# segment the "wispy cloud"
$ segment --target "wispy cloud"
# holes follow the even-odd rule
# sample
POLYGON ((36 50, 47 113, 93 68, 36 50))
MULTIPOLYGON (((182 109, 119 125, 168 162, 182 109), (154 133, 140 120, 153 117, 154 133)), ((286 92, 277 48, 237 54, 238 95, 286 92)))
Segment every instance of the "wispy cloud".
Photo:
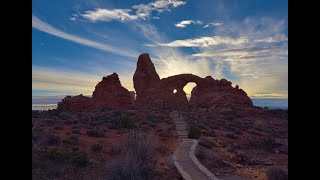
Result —
POLYGON ((88 73, 82 72, 78 72, 74 70, 65 69, 61 68, 51 68, 33 65, 32 68, 32 90, 43 90, 58 91, 56 92, 62 91, 63 94, 69 93, 73 94, 90 94, 93 92, 95 84, 99 81, 100 77, 96 75, 88 73))
MULTIPOLYGON (((149 52, 151 58, 155 64, 158 73, 161 78, 184 73, 191 73, 203 77, 210 75, 214 76, 216 78, 222 78, 221 74, 218 74, 218 71, 214 71, 216 67, 212 67, 211 64, 212 62, 203 58, 191 59, 187 59, 185 54, 178 49, 164 46, 156 47, 152 46, 148 46, 147 52, 149 52)), ((165 41, 167 40, 167 37, 162 34, 158 32, 157 28, 150 24, 142 23, 137 25, 141 34, 153 44, 165 41)), ((191 90, 190 88, 189 91, 185 93, 190 94, 191 90)))
MULTIPOLYGON (((188 71, 202 77, 209 75, 217 79, 226 78, 232 81, 234 85, 237 84, 247 92, 249 96, 254 97, 287 98, 288 66, 288 47, 287 43, 288 39, 286 32, 286 25, 285 21, 265 18, 259 19, 252 19, 248 18, 241 22, 229 22, 221 26, 216 26, 213 32, 213 36, 202 37, 169 41, 165 38, 160 38, 161 40, 151 41, 147 45, 154 54, 161 54, 162 57, 156 57, 161 60, 164 68, 160 68, 160 72, 165 75, 171 75, 188 71), (177 47, 190 47, 199 52, 186 56, 192 58, 185 58, 186 54, 181 53, 177 47)), ((150 30, 154 31, 154 29, 148 28, 150 30)))
POLYGON ((224 58, 224 60, 228 60, 237 58, 240 59, 244 59, 251 60, 249 59, 257 60, 263 58, 275 56, 286 58, 287 58, 288 54, 288 47, 286 46, 281 46, 279 47, 275 46, 271 46, 269 47, 254 47, 248 48, 244 47, 244 48, 229 49, 225 49, 214 51, 206 51, 201 53, 197 53, 190 55, 193 57, 213 57, 218 58, 216 57, 224 58))
POLYGON ((32 27, 43 32, 56 36, 76 43, 90 47, 108 52, 110 52, 119 55, 129 57, 134 57, 134 58, 139 54, 133 53, 135 52, 130 52, 127 50, 123 50, 119 48, 106 44, 98 42, 84 38, 74 35, 64 32, 39 19, 39 18, 34 15, 32 15, 32 27))
POLYGON ((203 22, 199 20, 193 21, 195 20, 183 20, 183 21, 176 23, 175 26, 180 28, 184 28, 189 25, 194 24, 199 24, 199 25, 203 24, 203 22))
POLYGON ((165 11, 170 11, 171 8, 176 8, 179 6, 185 5, 186 3, 185 1, 177 0, 157 0, 157 1, 146 4, 141 4, 132 6, 130 9, 107 9, 97 8, 93 10, 86 11, 82 14, 80 16, 92 22, 102 21, 106 22, 113 21, 118 21, 122 22, 140 20, 145 20, 149 18, 152 14, 153 11, 158 11, 156 12, 161 13, 165 11))
POLYGON ((214 36, 210 37, 203 37, 188 39, 181 40, 177 40, 167 43, 147 44, 147 46, 157 46, 176 47, 206 47, 215 46, 223 44, 230 45, 240 45, 248 43, 248 39, 245 37, 236 38, 219 36, 214 36))
POLYGON ((211 26, 219 26, 223 24, 224 23, 218 22, 212 22, 210 23, 209 23, 204 26, 203 27, 203 28, 207 28, 211 26))
POLYGON ((123 22, 128 21, 136 20, 140 17, 136 15, 132 15, 129 13, 133 10, 129 9, 104 9, 98 8, 96 9, 91 11, 87 11, 83 14, 81 16, 93 22, 99 21, 103 21, 107 22, 115 20, 123 22))

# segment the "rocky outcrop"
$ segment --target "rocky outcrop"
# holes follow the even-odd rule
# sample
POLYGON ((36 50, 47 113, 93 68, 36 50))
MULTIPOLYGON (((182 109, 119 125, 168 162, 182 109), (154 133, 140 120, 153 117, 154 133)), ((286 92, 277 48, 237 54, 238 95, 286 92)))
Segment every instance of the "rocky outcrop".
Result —
POLYGON ((93 93, 92 98, 86 97, 82 95, 72 97, 68 96, 58 104, 58 109, 69 110, 84 110, 101 109, 106 107, 119 108, 131 107, 133 105, 138 108, 171 109, 184 109, 190 107, 212 108, 217 107, 228 107, 237 106, 242 107, 253 106, 252 101, 242 89, 241 90, 237 84, 233 89, 231 82, 225 79, 216 80, 209 76, 202 78, 198 76, 190 74, 181 74, 161 79, 157 73, 155 67, 148 54, 141 54, 138 59, 136 70, 133 77, 134 87, 136 92, 130 92, 121 85, 118 75, 114 73, 106 77, 103 77, 102 81, 97 84, 93 93), (192 89, 191 97, 189 102, 183 89, 189 82, 193 82, 198 85, 192 89))
POLYGON ((133 104, 132 97, 129 91, 121 85, 120 81, 117 74, 114 73, 108 76, 103 77, 102 81, 97 84, 91 98, 83 96, 82 94, 78 96, 72 96, 74 97, 69 96, 65 97, 62 101, 58 103, 58 110, 76 111, 79 110, 96 110, 106 108, 123 108, 131 106, 133 104))
POLYGON ((143 91, 151 88, 158 84, 160 80, 160 78, 155 69, 154 65, 149 56, 149 54, 141 54, 138 58, 137 67, 133 77, 135 91, 136 91, 137 96, 140 96, 143 91))
POLYGON ((230 85, 233 84, 225 79, 216 80, 209 76, 205 78, 190 74, 182 74, 160 79, 148 54, 144 54, 139 56, 136 72, 133 80, 135 89, 137 93, 135 105, 139 107, 152 108, 184 109, 190 107, 231 106, 237 105, 246 106, 253 106, 251 99, 247 95, 238 85, 234 88, 230 85), (184 86, 190 82, 194 82, 198 85, 192 90, 190 101, 187 100, 186 94, 183 90, 184 86))
POLYGON ((234 89, 231 85, 233 84, 225 79, 218 80, 214 80, 211 76, 208 76, 202 80, 196 87, 194 87, 191 93, 191 97, 189 103, 190 106, 195 107, 201 107, 205 108, 210 107, 219 107, 240 106, 253 106, 252 101, 242 89, 241 90, 237 84, 234 89))
POLYGON ((125 88, 121 85, 120 81, 117 74, 115 73, 114 73, 106 77, 103 77, 102 81, 97 84, 93 93, 92 98, 93 103, 98 107, 102 106, 111 107, 127 107, 131 105, 132 103, 130 92, 125 88))
POLYGON ((63 101, 58 103, 58 108, 56 109, 61 110, 74 111, 81 110, 85 110, 89 108, 89 105, 91 101, 89 97, 83 96, 81 93, 80 95, 71 97, 72 96, 67 96, 63 99, 61 100, 63 101))

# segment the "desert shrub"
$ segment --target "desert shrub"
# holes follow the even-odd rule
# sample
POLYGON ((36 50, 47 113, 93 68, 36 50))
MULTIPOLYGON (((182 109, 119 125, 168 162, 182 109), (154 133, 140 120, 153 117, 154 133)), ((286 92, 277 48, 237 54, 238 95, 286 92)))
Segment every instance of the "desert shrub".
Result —
POLYGON ((74 122, 70 120, 66 120, 64 123, 68 125, 72 124, 74 122))
POLYGON ((103 137, 104 135, 104 134, 103 130, 98 128, 93 128, 95 129, 88 130, 87 133, 88 136, 97 137, 103 137))
POLYGON ((101 151, 103 147, 101 144, 98 143, 93 145, 92 144, 91 149, 94 153, 95 152, 101 151))
POLYGON ((236 153, 235 154, 231 159, 235 162, 239 164, 245 164, 249 162, 250 160, 246 153, 245 153, 242 151, 236 150, 236 153))
POLYGON ((272 167, 268 169, 266 173, 268 178, 268 180, 288 180, 288 176, 286 172, 285 171, 278 167, 272 167))
POLYGON ((58 136, 52 134, 48 134, 46 137, 49 145, 57 145, 61 142, 61 138, 58 136))
POLYGON ((265 150, 270 152, 275 148, 276 144, 275 140, 273 138, 269 137, 268 137, 264 139, 263 139, 261 143, 262 148, 265 149, 265 150))
POLYGON ((207 159, 208 158, 207 155, 203 149, 204 148, 199 147, 197 149, 196 147, 195 155, 198 159, 203 160, 207 159))
POLYGON ((73 120, 72 123, 74 125, 78 124, 80 121, 76 120, 73 120))
POLYGON ((242 135, 243 134, 242 131, 241 131, 237 129, 233 132, 238 135, 242 135))
POLYGON ((114 180, 121 179, 150 179, 154 171, 156 165, 155 148, 153 144, 154 140, 152 135, 141 132, 133 131, 128 134, 128 140, 125 147, 126 153, 123 157, 118 160, 112 162, 109 174, 108 175, 108 179, 116 179, 114 180))
POLYGON ((267 127, 266 126, 262 121, 258 121, 254 123, 254 128, 257 130, 261 131, 265 131, 267 127))
POLYGON ((159 133, 164 131, 161 129, 157 129, 156 128, 155 132, 159 133))
POLYGON ((92 126, 97 126, 99 124, 96 122, 89 122, 89 125, 92 126))
POLYGON ((157 125, 155 123, 151 122, 149 122, 148 125, 153 128, 157 127, 157 125))
POLYGON ((41 161, 46 163, 47 165, 48 161, 51 165, 55 165, 63 163, 63 164, 67 164, 74 168, 83 167, 89 164, 89 161, 87 153, 83 151, 80 151, 79 148, 75 149, 71 149, 68 147, 64 147, 60 148, 53 148, 46 151, 41 154, 41 161))
POLYGON ((163 132, 163 131, 159 133, 160 138, 161 137, 165 137, 166 138, 170 137, 170 133, 168 132, 163 132))
POLYGON ((161 145, 157 147, 156 150, 158 152, 162 155, 167 155, 169 153, 169 149, 164 145, 161 145))
POLYGON ((72 132, 74 134, 80 134, 80 130, 78 129, 72 129, 71 133, 72 132))
POLYGON ((155 115, 151 113, 148 113, 146 116, 146 121, 155 123, 159 122, 159 121, 155 115))
POLYGON ((63 126, 59 125, 55 125, 53 128, 56 130, 63 130, 63 126))
POLYGON ((201 138, 198 144, 205 147, 210 149, 214 144, 215 143, 211 141, 207 138, 201 138))
POLYGON ((221 157, 217 155, 213 155, 211 158, 210 156, 211 160, 212 167, 219 168, 228 167, 231 165, 221 157))
POLYGON ((125 157, 120 159, 121 160, 116 161, 112 161, 110 169, 110 171, 106 177, 106 179, 113 180, 134 179, 138 179, 137 180, 143 179, 142 175, 138 173, 138 168, 136 165, 134 160, 133 160, 128 156, 125 157))
POLYGON ((80 167, 85 167, 87 164, 88 166, 89 160, 87 153, 83 151, 76 151, 72 153, 71 156, 71 162, 75 165, 73 166, 80 167))
POLYGON ((70 119, 71 117, 70 113, 69 113, 65 111, 61 112, 58 114, 58 118, 59 117, 64 120, 70 119))
POLYGON ((175 131, 176 130, 176 126, 170 126, 172 127, 168 128, 168 131, 175 131))
POLYGON ((79 141, 79 139, 80 135, 78 134, 71 134, 69 137, 69 139, 75 143, 78 143, 79 141))
POLYGON ((62 142, 64 146, 69 148, 70 147, 77 146, 78 145, 77 142, 76 142, 72 139, 70 137, 67 139, 63 139, 62 142))
POLYGON ((226 137, 233 139, 236 139, 236 137, 234 133, 228 133, 227 132, 226 137))
POLYGON ((118 116, 112 119, 112 123, 115 127, 120 128, 124 128, 131 129, 135 127, 134 120, 131 119, 126 116, 121 116, 123 115, 119 116, 118 116))
POLYGON ((244 112, 243 112, 240 110, 235 109, 234 111, 233 109, 233 114, 236 118, 240 118, 245 117, 244 112))
POLYGON ((50 160, 51 162, 62 161, 66 158, 66 151, 61 148, 53 148, 48 151, 44 152, 41 157, 43 161, 44 160, 50 160))
POLYGON ((192 126, 189 128, 188 138, 194 139, 198 139, 201 135, 201 133, 200 129, 196 128, 198 127, 192 126))
POLYGON ((113 156, 117 156, 121 153, 122 149, 120 145, 116 144, 113 144, 111 147, 111 155, 113 156))
POLYGON ((101 112, 107 112, 113 109, 109 107, 103 107, 102 109, 101 107, 101 112))
POLYGON ((250 165, 260 165, 262 163, 260 159, 261 158, 258 158, 254 157, 250 159, 249 162, 250 165))
POLYGON ((198 127, 200 129, 206 129, 206 126, 201 124, 199 124, 198 127))

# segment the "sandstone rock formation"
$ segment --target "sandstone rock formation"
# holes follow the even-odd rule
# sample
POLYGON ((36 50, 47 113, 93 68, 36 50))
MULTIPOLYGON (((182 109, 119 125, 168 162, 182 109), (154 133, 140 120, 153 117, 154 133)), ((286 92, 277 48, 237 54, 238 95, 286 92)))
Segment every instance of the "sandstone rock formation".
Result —
POLYGON ((234 89, 231 85, 231 82, 224 79, 219 80, 215 80, 210 76, 205 77, 196 87, 194 87, 191 93, 191 97, 189 103, 190 106, 195 107, 217 107, 240 106, 254 106, 251 100, 243 90, 239 88, 238 84, 234 89))
POLYGON ((147 89, 149 89, 153 87, 160 82, 160 78, 155 69, 154 65, 149 56, 149 54, 142 54, 138 57, 137 68, 134 74, 133 79, 134 83, 134 87, 136 91, 137 96, 140 96, 143 91, 147 89))
POLYGON ((136 70, 133 77, 134 87, 136 92, 130 92, 125 88, 121 84, 117 74, 115 73, 103 78, 102 81, 97 84, 93 93, 92 98, 86 97, 81 95, 72 97, 68 96, 59 103, 58 104, 58 109, 69 110, 78 110, 82 109, 86 110, 101 109, 106 107, 117 108, 131 107, 133 105, 138 108, 172 109, 184 109, 190 107, 210 108, 219 107, 230 107, 234 106, 247 107, 252 107, 253 105, 252 101, 242 89, 241 90, 237 84, 233 89, 231 82, 225 79, 216 80, 209 76, 202 78, 198 76, 190 74, 181 74, 161 79, 157 73, 153 63, 148 54, 141 54, 138 59, 136 70), (183 89, 189 82, 193 82, 198 85, 192 89, 191 97, 189 102, 183 89))
POLYGON ((63 100, 62 98, 62 102, 60 102, 59 101, 57 110, 66 110, 70 111, 85 110, 89 108, 90 100, 90 98, 82 95, 81 93, 80 95, 71 97, 72 96, 66 96, 63 100))
POLYGON ((121 85, 120 81, 117 74, 114 73, 106 77, 103 77, 102 81, 97 84, 93 93, 92 98, 86 97, 82 95, 72 97, 68 96, 58 103, 58 109, 63 110, 73 111, 82 110, 93 110, 100 109, 108 107, 109 108, 119 108, 128 107, 133 104, 131 95, 129 91, 121 85))
POLYGON ((224 106, 242 105, 243 106, 253 106, 251 99, 247 95, 238 85, 234 89, 231 85, 231 82, 225 79, 215 80, 210 76, 205 77, 207 78, 202 78, 198 76, 190 74, 182 74, 160 79, 148 54, 141 54, 137 63, 137 68, 133 78, 135 90, 137 95, 135 105, 139 107, 156 108, 182 109, 190 107, 201 107, 224 106), (194 82, 198 85, 192 90, 190 101, 187 100, 186 94, 183 90, 184 86, 190 82, 194 82))
POLYGON ((93 103, 94 101, 95 106, 118 107, 126 107, 132 104, 131 101, 131 96, 129 91, 121 85, 120 81, 117 74, 115 73, 114 73, 106 77, 103 77, 102 81, 97 84, 93 93, 92 98, 93 103))

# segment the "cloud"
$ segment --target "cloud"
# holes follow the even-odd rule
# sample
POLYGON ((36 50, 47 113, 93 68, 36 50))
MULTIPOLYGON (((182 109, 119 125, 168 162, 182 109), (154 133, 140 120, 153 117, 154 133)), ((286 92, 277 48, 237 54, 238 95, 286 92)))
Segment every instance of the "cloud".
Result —
POLYGON ((176 8, 179 6, 185 5, 187 3, 186 2, 179 0, 157 0, 157 1, 146 4, 141 4, 132 6, 131 9, 107 9, 97 8, 93 10, 86 11, 82 14, 80 16, 92 22, 97 22, 99 21, 104 22, 117 21, 124 22, 128 21, 145 20, 149 18, 152 14, 153 11, 158 11, 156 12, 161 13, 165 11, 171 11, 170 8, 176 8))
MULTIPOLYGON (((32 65, 32 90, 35 91, 42 91, 40 90, 55 92, 52 94, 61 95, 76 95, 78 94, 91 95, 97 83, 101 81, 102 76, 106 76, 111 74, 114 72, 103 70, 105 74, 98 73, 99 69, 92 69, 92 71, 88 71, 86 72, 73 70, 61 67, 47 67, 32 65)), ((121 84, 129 90, 133 90, 132 75, 125 72, 118 72, 119 77, 121 84)))
POLYGON ((32 104, 32 110, 40 110, 53 109, 57 108, 57 103, 52 103, 54 104, 32 104))
POLYGON ((73 35, 62 31, 39 19, 39 18, 34 15, 32 15, 32 27, 43 32, 56 36, 76 43, 90 47, 108 52, 110 52, 119 55, 129 57, 134 57, 134 59, 137 55, 136 53, 130 52, 127 50, 123 50, 119 48, 106 44, 94 41, 84 38, 73 35))
POLYGON ((85 11, 85 13, 81 15, 83 17, 93 22, 99 21, 103 21, 107 22, 115 20, 123 22, 128 21, 137 20, 139 17, 136 15, 130 15, 131 9, 114 9, 108 10, 110 9, 104 9, 98 8, 92 11, 85 11))
POLYGON ((184 20, 180 22, 179 21, 176 25, 175 23, 175 26, 180 28, 184 28, 189 25, 192 24, 199 24, 200 25, 204 23, 198 20, 197 21, 189 20, 184 20))
POLYGON ((234 85, 238 84, 243 89, 247 92, 250 97, 277 98, 287 98, 288 90, 288 40, 286 27, 286 21, 267 18, 248 18, 243 21, 237 22, 231 21, 226 23, 222 26, 216 26, 212 32, 212 36, 175 40, 171 41, 165 38, 155 41, 150 40, 150 43, 146 44, 154 54, 161 54, 162 57, 157 57, 165 68, 160 68, 161 73, 167 75, 171 75, 188 71, 199 76, 204 77, 209 74, 216 79, 225 78, 232 81, 234 85), (182 53, 175 47, 192 47, 196 52, 188 56, 182 53))
POLYGON ((97 82, 99 82, 100 77, 96 75, 90 73, 80 72, 63 68, 51 68, 33 65, 32 68, 32 90, 41 90, 61 92, 61 94, 67 94, 71 93, 72 95, 79 94, 90 94, 92 93, 97 82))
MULTIPOLYGON (((146 50, 149 54, 156 67, 157 72, 161 78, 184 73, 191 73, 199 76, 204 77, 208 75, 211 75, 217 78, 222 78, 221 74, 217 74, 220 72, 214 70, 216 67, 211 67, 211 61, 202 58, 194 59, 187 59, 185 54, 177 49, 169 47, 163 46, 156 47, 152 46, 146 46, 149 48, 146 50)), ((143 23, 138 23, 137 27, 140 33, 153 44, 160 43, 167 40, 166 36, 160 33, 154 25, 143 23)), ((185 92, 190 95, 191 90, 189 88, 190 92, 185 92)))
POLYGON ((176 47, 204 47, 215 46, 223 44, 230 45, 239 45, 246 44, 248 41, 249 40, 245 37, 236 38, 219 36, 214 36, 210 37, 203 37, 188 39, 181 40, 177 40, 167 43, 147 44, 145 45, 150 46, 157 46, 176 47))
POLYGON ((242 48, 230 49, 225 49, 214 51, 208 51, 200 53, 196 53, 191 55, 193 57, 213 57, 217 58, 218 57, 223 58, 228 61, 228 60, 237 58, 238 59, 244 59, 251 60, 249 59, 257 60, 262 58, 271 57, 276 57, 276 56, 280 57, 287 58, 288 54, 288 47, 286 46, 279 46, 281 47, 275 46, 271 46, 269 47, 257 47, 245 48, 247 47, 242 48))
POLYGON ((219 26, 223 24, 224 23, 218 22, 211 22, 213 23, 209 23, 204 26, 203 27, 203 28, 207 28, 211 26, 219 26))

